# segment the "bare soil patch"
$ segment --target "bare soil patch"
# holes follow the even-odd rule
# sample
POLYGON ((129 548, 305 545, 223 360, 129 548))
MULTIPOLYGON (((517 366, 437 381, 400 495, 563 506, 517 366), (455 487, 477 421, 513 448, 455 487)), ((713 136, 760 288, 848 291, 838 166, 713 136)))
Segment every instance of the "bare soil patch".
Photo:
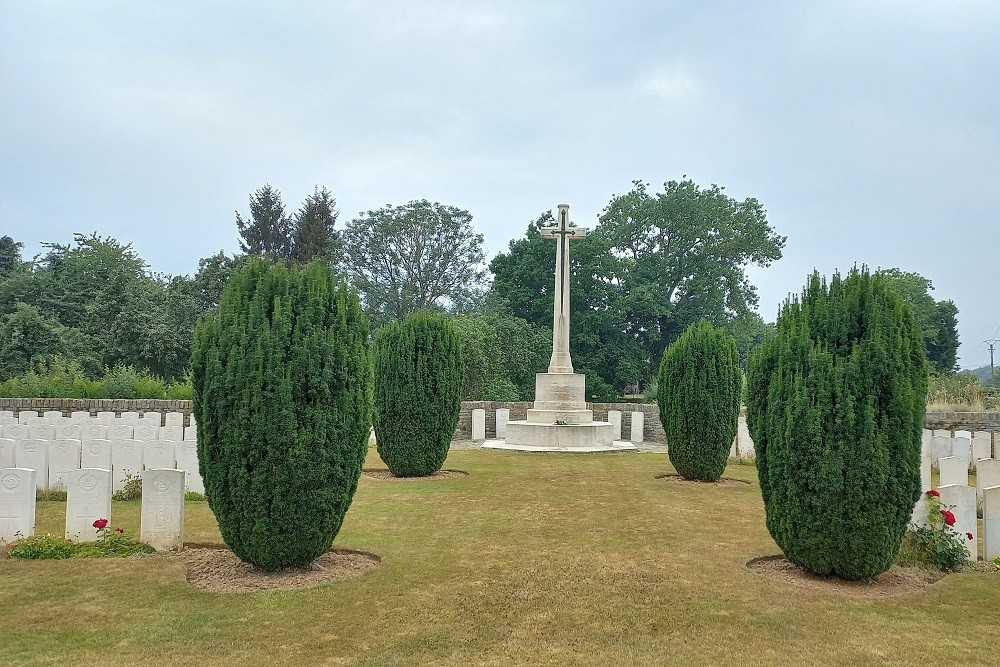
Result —
POLYGON ((746 565, 749 570, 775 580, 783 581, 802 588, 832 592, 854 597, 871 598, 886 597, 914 593, 946 576, 945 573, 928 568, 892 566, 888 571, 869 580, 849 581, 833 575, 824 577, 809 572, 789 562, 781 554, 750 559, 746 565))
POLYGON ((388 469, 363 469, 363 475, 374 479, 385 480, 397 480, 401 481, 412 480, 443 479, 469 476, 469 472, 458 470, 439 470, 431 475, 411 477, 399 477, 393 474, 388 469))
POLYGON ((240 560, 230 549, 220 546, 187 546, 179 555, 187 565, 187 580, 193 587, 214 592, 241 593, 268 590, 306 588, 356 577, 378 566, 381 562, 379 557, 370 553, 344 549, 333 549, 320 556, 310 568, 300 569, 296 568, 273 572, 267 572, 240 560))
POLYGON ((654 476, 657 479, 662 479, 671 482, 696 485, 735 486, 736 485, 750 485, 749 481, 732 478, 723 477, 715 482, 707 482, 687 479, 680 475, 674 474, 662 474, 654 476))

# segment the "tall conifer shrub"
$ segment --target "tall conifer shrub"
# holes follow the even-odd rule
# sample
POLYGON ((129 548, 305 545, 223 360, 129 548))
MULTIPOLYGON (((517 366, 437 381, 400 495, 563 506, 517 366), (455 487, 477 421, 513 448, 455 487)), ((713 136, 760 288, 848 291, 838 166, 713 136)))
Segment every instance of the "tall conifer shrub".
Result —
POLYGON ((778 317, 776 335, 764 343, 750 361, 748 376, 748 422, 755 444, 758 474, 766 512, 767 527, 788 560, 820 575, 833 573, 852 580, 869 578, 887 570, 895 559, 920 489, 919 460, 927 383, 927 363, 921 334, 909 307, 880 276, 855 268, 844 280, 836 273, 828 284, 814 273, 801 296, 785 302, 778 317))
POLYGON ((371 423, 371 378, 368 347, 368 328, 356 296, 335 278, 329 265, 316 261, 302 268, 252 257, 233 273, 223 292, 218 311, 198 322, 193 349, 194 412, 197 418, 199 464, 210 506, 216 516, 224 540, 241 559, 268 570, 307 565, 328 549, 339 530, 358 483, 371 423))
POLYGON ((375 426, 378 453, 395 476, 426 476, 440 470, 448 453, 459 415, 464 370, 459 337, 452 324, 443 315, 417 311, 403 320, 383 327, 377 332, 374 346, 375 426))
POLYGON ((724 330, 715 328, 707 320, 703 319, 688 328, 671 346, 664 355, 659 369, 657 402, 668 445, 668 457, 679 474, 688 479, 704 481, 717 481, 724 471, 736 432, 739 414, 742 379, 736 342, 724 330))

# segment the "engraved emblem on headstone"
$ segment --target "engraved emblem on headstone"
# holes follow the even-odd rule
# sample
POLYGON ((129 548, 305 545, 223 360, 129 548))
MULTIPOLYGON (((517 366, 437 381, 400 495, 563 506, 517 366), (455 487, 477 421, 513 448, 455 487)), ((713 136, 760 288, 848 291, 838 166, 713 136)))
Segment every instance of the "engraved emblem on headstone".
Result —
POLYGON ((68 443, 63 442, 58 445, 59 452, 62 453, 66 453, 69 451, 69 447, 68 443))
POLYGON ((29 443, 26 443, 24 448, 26 452, 31 453, 35 453, 36 449, 36 445, 31 442, 27 442, 29 443))
POLYGON ((79 485, 82 490, 86 492, 92 492, 96 487, 98 482, 96 477, 92 474, 87 473, 81 476, 79 481, 79 485))
POLYGON ((170 524, 171 514, 167 511, 160 511, 154 515, 153 519, 154 529, 161 529, 170 524))
POLYGON ((20 484, 20 479, 16 475, 8 474, 3 477, 2 481, 2 485, 5 490, 10 491, 17 489, 20 484))
POLYGON ((153 485, 155 489, 161 493, 166 492, 170 488, 171 484, 170 480, 167 476, 163 475, 159 475, 153 478, 153 485))
POLYGON ((102 450, 102 446, 97 443, 91 443, 89 446, 89 451, 95 456, 100 454, 102 450))

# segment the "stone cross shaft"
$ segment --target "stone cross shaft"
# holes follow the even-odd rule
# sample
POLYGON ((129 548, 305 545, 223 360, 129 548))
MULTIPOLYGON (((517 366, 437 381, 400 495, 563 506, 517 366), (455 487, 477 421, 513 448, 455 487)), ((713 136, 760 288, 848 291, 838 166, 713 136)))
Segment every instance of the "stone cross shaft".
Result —
POLYGON ((569 226, 568 204, 559 204, 558 209, 558 220, 555 226, 540 229, 541 237, 556 239, 555 287, 553 325, 553 348, 548 373, 574 373, 569 349, 570 311, 570 241, 583 238, 589 233, 587 229, 569 226))

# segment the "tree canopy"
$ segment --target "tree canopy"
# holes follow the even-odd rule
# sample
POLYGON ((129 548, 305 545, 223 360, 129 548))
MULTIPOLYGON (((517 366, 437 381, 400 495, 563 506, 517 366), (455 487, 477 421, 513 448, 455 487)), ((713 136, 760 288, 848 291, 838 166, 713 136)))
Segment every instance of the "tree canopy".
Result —
POLYGON ((903 271, 898 268, 891 268, 878 271, 911 307, 918 325, 922 332, 928 361, 932 371, 940 373, 949 373, 957 370, 957 351, 960 344, 957 327, 957 317, 958 309, 952 300, 936 301, 930 293, 933 289, 932 281, 917 273, 903 271))

